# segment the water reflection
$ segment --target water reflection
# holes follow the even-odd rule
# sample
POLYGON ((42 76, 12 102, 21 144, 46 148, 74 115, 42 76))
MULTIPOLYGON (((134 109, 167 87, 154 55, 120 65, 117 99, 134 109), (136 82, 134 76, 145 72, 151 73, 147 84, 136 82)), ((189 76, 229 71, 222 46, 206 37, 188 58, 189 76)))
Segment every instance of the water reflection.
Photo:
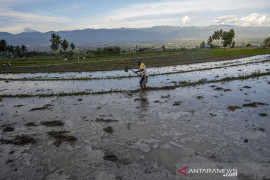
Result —
POLYGON ((148 111, 149 102, 147 96, 147 91, 141 91, 140 90, 139 97, 134 100, 139 102, 138 111, 139 109, 138 113, 138 117, 140 121, 145 122, 146 120, 146 115, 148 111))

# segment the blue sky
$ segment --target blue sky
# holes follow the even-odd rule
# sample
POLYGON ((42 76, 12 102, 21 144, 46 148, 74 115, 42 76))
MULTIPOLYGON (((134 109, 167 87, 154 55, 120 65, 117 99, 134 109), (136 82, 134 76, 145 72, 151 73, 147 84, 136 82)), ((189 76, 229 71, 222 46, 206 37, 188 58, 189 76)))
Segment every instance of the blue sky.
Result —
POLYGON ((42 32, 52 31, 94 28, 119 28, 123 27, 130 28, 138 28, 167 25, 178 26, 200 26, 226 24, 241 26, 270 26, 270 0, 229 0, 223 1, 219 0, 160 0, 156 1, 150 0, 138 0, 134 1, 130 0, 97 0, 99 1, 85 0, 0 0, 0 31, 15 33, 19 33, 24 31, 35 30, 42 32))

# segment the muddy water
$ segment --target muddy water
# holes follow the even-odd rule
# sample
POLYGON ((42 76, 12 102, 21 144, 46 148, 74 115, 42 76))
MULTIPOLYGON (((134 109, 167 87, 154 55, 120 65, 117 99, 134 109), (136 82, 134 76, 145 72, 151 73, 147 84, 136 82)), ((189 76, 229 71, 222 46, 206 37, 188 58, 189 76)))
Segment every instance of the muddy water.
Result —
POLYGON ((223 83, 215 83, 166 91, 154 91, 142 93, 127 93, 70 97, 32 98, 4 98, 0 101, 1 111, 0 125, 1 125, 0 139, 9 139, 18 135, 27 134, 36 139, 37 143, 33 145, 18 146, 9 144, 0 144, 1 159, 0 164, 0 174, 2 179, 18 179, 22 177, 29 179, 118 179, 174 179, 177 174, 177 164, 189 165, 196 162, 205 163, 213 163, 217 167, 222 166, 226 163, 238 163, 238 177, 256 177, 256 179, 270 178, 269 170, 270 150, 270 123, 269 119, 270 111, 270 77, 266 76, 258 79, 252 79, 241 81, 234 81, 223 83), (77 140, 73 143, 63 142, 58 148, 53 144, 54 140, 46 133, 52 130, 59 131, 69 131, 68 135, 76 136, 77 140), (39 122, 58 120, 64 122, 64 126, 56 127, 44 127, 39 122), (114 155, 118 158, 117 162, 103 160, 106 154, 114 155), (257 105, 257 107, 241 107, 254 102, 268 103, 268 105, 257 105), (8 124, 15 129, 11 132, 3 132, 3 126, 8 124), (49 109, 30 111, 31 109, 44 106, 50 104, 49 109), (112 135, 102 130, 110 125, 113 129, 112 135), (107 120, 117 120, 109 123, 96 121, 97 117, 107 120), (227 106, 238 106, 242 108, 231 112, 227 106), (25 123, 33 122, 38 126, 26 128, 25 123), (217 91, 212 85, 232 91, 217 91), (260 113, 265 113, 269 116, 261 117, 260 113), (246 169, 240 170, 243 165, 246 169))
MULTIPOLYGON (((182 179, 177 171, 186 166, 190 167, 194 163, 202 163, 201 168, 205 168, 204 164, 212 164, 216 169, 235 162, 234 168, 238 168, 238 176, 230 179, 270 179, 270 120, 270 76, 265 76, 260 78, 220 83, 213 83, 192 87, 178 88, 173 90, 130 93, 118 93, 102 95, 93 95, 41 98, 0 98, 0 139, 10 140, 19 135, 28 135, 36 140, 36 144, 17 145, 0 143, 0 179, 182 179), (66 131, 66 135, 77 137, 76 142, 62 142, 58 148, 53 138, 47 134, 51 131, 66 131), (63 122, 63 126, 50 127, 42 126, 41 122, 55 120, 63 122), (110 135, 102 129, 112 126, 113 131, 110 135), (6 126, 13 127, 13 131, 3 132, 6 126), (229 106, 236 106, 240 108, 233 111, 228 109, 229 106), (28 127, 24 125, 31 122, 37 125, 28 127)), ((91 91, 107 90, 111 88, 124 88, 128 89, 137 88, 138 79, 134 78, 124 79, 81 81, 1 81, 1 94, 31 93, 38 94, 49 92, 86 90, 91 91)), ((258 64, 250 64, 211 70, 151 77, 149 84, 155 86, 171 85, 175 81, 195 81, 205 78, 209 80, 246 74, 250 74, 255 71, 268 72, 269 62, 258 64)), ((218 179, 223 176, 217 175, 208 179, 218 179)))

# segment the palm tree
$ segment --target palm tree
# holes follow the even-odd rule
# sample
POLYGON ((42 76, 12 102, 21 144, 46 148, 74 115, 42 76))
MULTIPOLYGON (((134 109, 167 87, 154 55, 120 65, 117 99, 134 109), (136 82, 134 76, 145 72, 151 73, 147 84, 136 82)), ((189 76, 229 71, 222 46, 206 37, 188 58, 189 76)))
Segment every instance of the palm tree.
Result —
POLYGON ((71 42, 70 47, 73 51, 75 48, 75 47, 74 43, 72 43, 71 42))
POLYGON ((12 45, 8 45, 7 48, 8 53, 11 53, 13 56, 15 53, 15 47, 12 45))
POLYGON ((24 58, 25 56, 25 55, 27 52, 27 47, 24 45, 21 46, 21 51, 22 51, 24 58))
POLYGON ((66 51, 69 46, 69 44, 67 40, 65 39, 61 42, 61 46, 64 52, 65 58, 66 56, 66 51))
POLYGON ((21 49, 19 45, 18 44, 15 48, 15 55, 17 56, 21 53, 21 49))
POLYGON ((55 34, 56 33, 52 33, 51 36, 50 42, 51 42, 50 48, 54 51, 57 51, 59 47, 59 45, 61 42, 61 37, 60 36, 55 34))
POLYGON ((6 40, 2 39, 0 42, 0 51, 2 55, 3 56, 6 52, 7 48, 7 44, 6 40))

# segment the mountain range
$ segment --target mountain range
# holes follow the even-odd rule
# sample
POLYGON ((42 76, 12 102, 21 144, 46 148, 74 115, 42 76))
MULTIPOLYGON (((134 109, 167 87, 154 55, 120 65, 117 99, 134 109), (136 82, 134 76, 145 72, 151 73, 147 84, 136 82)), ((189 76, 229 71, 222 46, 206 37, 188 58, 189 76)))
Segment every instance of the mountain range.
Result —
POLYGON ((62 38, 74 43, 78 47, 95 47, 99 46, 122 45, 128 45, 136 43, 140 44, 145 43, 149 43, 188 39, 207 40, 209 36, 213 34, 214 31, 221 29, 227 31, 234 28, 236 35, 235 39, 251 39, 253 38, 264 39, 270 36, 270 27, 242 27, 227 25, 220 25, 218 26, 214 25, 212 26, 189 26, 185 27, 175 26, 157 26, 149 28, 130 28, 108 29, 88 29, 68 31, 51 31, 43 33, 31 30, 31 31, 24 32, 17 34, 13 34, 5 32, 0 32, 0 39, 5 39, 8 44, 15 45, 20 45, 25 44, 28 48, 39 49, 49 49, 50 43, 51 33, 56 33, 62 38))

